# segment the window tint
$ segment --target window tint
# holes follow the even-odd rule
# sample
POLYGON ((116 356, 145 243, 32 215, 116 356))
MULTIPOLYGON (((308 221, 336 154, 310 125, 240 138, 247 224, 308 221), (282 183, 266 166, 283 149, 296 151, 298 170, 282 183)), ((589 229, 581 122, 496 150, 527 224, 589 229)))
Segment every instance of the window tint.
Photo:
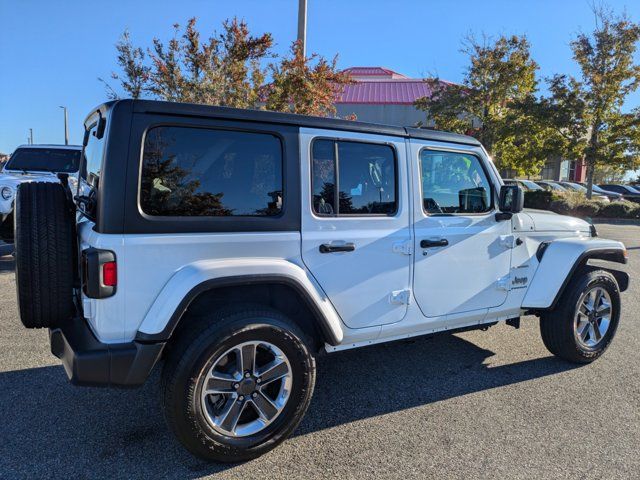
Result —
POLYGON ((149 129, 144 144, 140 200, 142 210, 149 215, 164 216, 265 216, 276 215, 281 212, 283 199, 282 176, 282 148, 279 139, 273 135, 235 131, 165 126, 149 129))
POLYGON ((90 128, 87 143, 83 150, 83 166, 81 170, 81 176, 87 183, 93 187, 97 187, 100 176, 103 154, 103 149, 105 140, 105 136, 99 139, 96 137, 97 127, 97 124, 90 128))
POLYGON ((319 214, 330 215, 336 213, 335 204, 335 142, 331 140, 318 140, 313 143, 312 162, 312 175, 313 201, 314 211, 319 214))
POLYGON ((492 207, 492 192, 491 185, 478 158, 472 155, 448 152, 438 152, 424 149, 421 153, 421 177, 423 197, 423 207, 426 212, 432 214, 475 213, 489 212, 492 207))
POLYGON ((387 145, 358 142, 323 140, 316 140, 313 145, 312 158, 313 206, 314 212, 321 215, 369 215, 374 214, 392 215, 397 211, 396 180, 396 163, 393 149, 387 145), (336 200, 336 184, 339 190, 336 200))

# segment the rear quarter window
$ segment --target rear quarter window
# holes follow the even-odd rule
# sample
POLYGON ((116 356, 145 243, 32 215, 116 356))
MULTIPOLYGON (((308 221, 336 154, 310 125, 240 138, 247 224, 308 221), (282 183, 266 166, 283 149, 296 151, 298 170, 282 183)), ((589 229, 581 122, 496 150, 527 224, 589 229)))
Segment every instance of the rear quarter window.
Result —
POLYGON ((144 141, 139 200, 141 209, 146 215, 164 217, 233 216, 276 216, 281 213, 283 202, 283 154, 281 140, 273 134, 208 128, 168 126, 157 126, 148 130, 144 141))

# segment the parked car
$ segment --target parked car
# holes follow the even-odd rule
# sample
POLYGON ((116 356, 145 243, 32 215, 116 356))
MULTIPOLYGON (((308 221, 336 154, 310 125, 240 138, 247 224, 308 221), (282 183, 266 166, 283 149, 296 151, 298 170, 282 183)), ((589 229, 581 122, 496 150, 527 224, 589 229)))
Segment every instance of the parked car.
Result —
MULTIPOLYGON (((560 184, 568 190, 580 193, 586 196, 587 192, 587 188, 575 182, 561 181, 560 184)), ((600 202, 609 203, 610 199, 606 195, 598 193, 592 189, 592 199, 600 202)))
POLYGON ((509 185, 517 185, 524 191, 540 191, 544 189, 533 181, 524 179, 503 179, 504 184, 509 185))
POLYGON ((80 162, 82 147, 70 145, 21 145, 13 153, 0 173, 0 239, 6 242, 13 242, 13 214, 15 193, 19 184, 26 182, 58 182, 57 173, 65 173, 71 175, 71 181, 75 183, 80 162))
MULTIPOLYGON (((21 183, 16 204, 16 255, 17 291, 21 320, 27 328, 49 328, 51 347, 72 382, 79 385, 141 386, 155 365, 162 359, 161 394, 168 425, 187 449, 200 457, 220 461, 239 461, 257 457, 284 441, 296 428, 308 408, 314 388, 317 355, 439 332, 486 328, 502 320, 517 328, 523 314, 539 316, 543 342, 550 352, 570 362, 591 363, 603 354, 613 339, 620 319, 621 296, 630 278, 611 263, 596 267, 587 264, 592 258, 625 264, 627 256, 623 243, 598 237, 594 226, 579 219, 543 212, 523 212, 523 190, 505 184, 476 138, 443 132, 271 112, 140 100, 122 100, 102 104, 87 117, 84 152, 76 196, 65 183, 21 183)), ((333 396, 348 398, 349 393, 336 391, 333 396)))
POLYGON ((565 194, 568 190, 564 187, 563 186, 556 182, 546 180, 542 181, 543 180, 539 181, 536 181, 536 185, 537 184, 544 189, 548 191, 564 192, 565 194))
POLYGON ((634 201, 632 202, 640 203, 640 191, 632 187, 627 185, 611 184, 599 184, 599 187, 605 190, 610 191, 621 194, 624 200, 634 201))
MULTIPOLYGON (((592 192, 607 196, 610 201, 617 201, 622 200, 622 194, 610 191, 605 190, 593 183, 592 188, 592 192)), ((578 183, 585 188, 587 188, 587 184, 583 182, 578 183)))

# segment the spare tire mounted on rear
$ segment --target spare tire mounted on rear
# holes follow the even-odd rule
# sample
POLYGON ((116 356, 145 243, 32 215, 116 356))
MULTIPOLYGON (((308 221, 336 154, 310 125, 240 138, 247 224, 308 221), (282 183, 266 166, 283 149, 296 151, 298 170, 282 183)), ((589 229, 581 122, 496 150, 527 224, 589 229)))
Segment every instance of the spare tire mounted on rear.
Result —
POLYGON ((72 317, 74 311, 73 294, 75 260, 75 220, 73 210, 64 188, 60 183, 31 182, 21 184, 17 191, 15 206, 16 285, 20 318, 25 327, 30 328, 56 327, 63 321, 72 317))

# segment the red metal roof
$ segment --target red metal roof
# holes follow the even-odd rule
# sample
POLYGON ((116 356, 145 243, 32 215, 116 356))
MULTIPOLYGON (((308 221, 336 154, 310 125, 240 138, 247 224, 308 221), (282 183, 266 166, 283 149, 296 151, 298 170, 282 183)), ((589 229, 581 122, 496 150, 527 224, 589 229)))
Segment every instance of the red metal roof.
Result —
POLYGON ((343 71, 353 77, 368 76, 378 76, 387 77, 391 79, 408 79, 406 76, 386 68, 382 67, 350 67, 343 71))
POLYGON ((336 101, 339 104, 399 104, 410 105, 420 98, 431 95, 431 89, 423 79, 413 79, 383 67, 352 67, 343 71, 350 74, 355 83, 346 85, 336 101))
POLYGON ((431 95, 431 90, 427 84, 421 79, 404 80, 365 82, 360 81, 353 84, 346 85, 342 93, 336 103, 340 103, 379 104, 412 104, 419 98, 431 95))

